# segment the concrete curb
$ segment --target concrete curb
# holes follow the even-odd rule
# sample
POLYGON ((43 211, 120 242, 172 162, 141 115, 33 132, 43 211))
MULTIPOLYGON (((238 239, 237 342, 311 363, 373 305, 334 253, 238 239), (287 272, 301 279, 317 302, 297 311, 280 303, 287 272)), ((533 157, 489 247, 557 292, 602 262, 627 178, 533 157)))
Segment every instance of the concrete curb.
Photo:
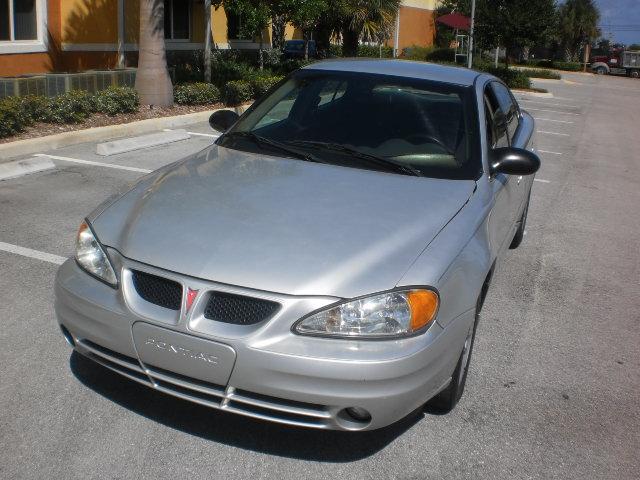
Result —
POLYGON ((122 139, 98 144, 96 147, 96 154, 102 156, 108 156, 167 144, 188 139, 191 137, 184 129, 180 129, 165 131, 157 133, 152 133, 145 135, 122 139))
POLYGON ((512 92, 518 94, 522 96, 528 96, 542 98, 552 98, 555 96, 550 92, 538 92, 526 90, 517 89, 513 89, 512 92))
POLYGON ((30 158, 32 159, 27 159, 0 164, 0 181, 20 177, 29 174, 43 171, 55 168, 54 164, 50 159, 44 158, 30 158))
MULTIPOLYGON (((156 118, 127 123, 73 131, 37 138, 22 140, 0 144, 0 164, 6 162, 15 157, 30 155, 36 153, 42 153, 50 150, 83 143, 103 141, 121 137, 128 137, 170 129, 208 121, 210 115, 214 112, 226 108, 222 108, 177 116, 156 118)), ((249 105, 234 108, 238 113, 242 113, 249 105)))

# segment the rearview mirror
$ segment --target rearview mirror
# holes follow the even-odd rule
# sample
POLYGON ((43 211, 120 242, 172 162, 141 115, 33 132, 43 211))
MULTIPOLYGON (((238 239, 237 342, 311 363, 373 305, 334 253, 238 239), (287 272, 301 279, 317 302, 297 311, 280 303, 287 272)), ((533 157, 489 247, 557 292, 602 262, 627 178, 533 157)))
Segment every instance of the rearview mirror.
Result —
POLYGON ((218 110, 211 115, 209 119, 209 124, 213 129, 224 133, 238 120, 239 116, 237 113, 231 110, 218 110))
POLYGON ((524 149, 508 147, 493 149, 490 156, 491 169, 491 173, 502 173, 510 175, 531 175, 538 171, 541 163, 539 157, 531 151, 524 149))

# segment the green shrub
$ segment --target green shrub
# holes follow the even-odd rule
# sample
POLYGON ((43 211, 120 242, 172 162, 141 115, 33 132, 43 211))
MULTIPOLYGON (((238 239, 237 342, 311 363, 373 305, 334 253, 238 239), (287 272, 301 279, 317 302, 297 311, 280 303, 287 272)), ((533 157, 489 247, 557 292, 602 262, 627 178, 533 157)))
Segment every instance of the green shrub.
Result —
POLYGON ((262 96, 277 83, 282 80, 283 76, 267 76, 265 77, 258 77, 252 78, 249 82, 251 86, 253 98, 258 98, 262 96))
POLYGON ((25 122, 25 116, 21 108, 19 101, 16 101, 16 97, 10 97, 0 101, 0 138, 7 137, 23 131, 26 125, 25 122))
POLYGON ((174 88, 174 99, 176 103, 184 105, 200 105, 216 103, 220 100, 220 91, 214 84, 199 82, 197 83, 190 83, 178 85, 174 88))
POLYGON ((426 47, 414 45, 413 46, 404 48, 402 51, 402 58, 410 60, 419 61, 427 61, 427 56, 434 51, 434 47, 430 46, 426 47))
POLYGON ((285 76, 298 69, 315 62, 316 61, 312 59, 308 60, 300 59, 285 59, 276 66, 271 69, 273 74, 285 76))
POLYGON ((47 108, 43 115, 43 120, 50 123, 81 123, 92 113, 96 111, 95 97, 85 91, 75 90, 49 99, 47 108))
POLYGON ((553 79, 557 80, 561 79, 561 75, 551 70, 545 69, 533 69, 525 68, 521 70, 524 74, 530 78, 534 78, 553 79))
POLYGON ((329 57, 342 57, 342 46, 338 44, 330 44, 328 52, 329 57))
POLYGON ((212 55, 212 82, 222 90, 229 81, 244 80, 254 75, 258 72, 257 68, 247 63, 240 61, 240 54, 233 51, 226 52, 219 50, 212 55))
POLYGON ((524 64, 535 67, 555 69, 569 71, 581 71, 583 68, 583 64, 579 62, 568 62, 553 60, 530 60, 522 63, 524 64))
POLYGON ((138 93, 135 89, 128 87, 111 87, 98 92, 95 97, 96 111, 108 114, 112 116, 121 113, 129 113, 138 111, 139 101, 138 93))
POLYGON ((379 46, 371 45, 358 45, 358 57, 385 58, 389 58, 393 57, 393 48, 388 46, 382 46, 382 56, 379 46))
POLYGON ((449 48, 439 48, 435 49, 428 53, 426 59, 430 62, 455 62, 455 49, 449 48))
POLYGON ((482 70, 499 78, 506 83, 509 88, 516 89, 531 89, 531 82, 529 77, 522 71, 517 69, 502 67, 497 68, 492 66, 482 70))
POLYGON ((253 95, 253 91, 250 82, 243 80, 235 80, 227 83, 225 87, 225 103, 230 106, 236 106, 251 100, 253 95))
POLYGON ((49 99, 43 96, 30 95, 22 97, 16 97, 25 118, 25 125, 30 125, 37 121, 44 121, 48 112, 49 99))

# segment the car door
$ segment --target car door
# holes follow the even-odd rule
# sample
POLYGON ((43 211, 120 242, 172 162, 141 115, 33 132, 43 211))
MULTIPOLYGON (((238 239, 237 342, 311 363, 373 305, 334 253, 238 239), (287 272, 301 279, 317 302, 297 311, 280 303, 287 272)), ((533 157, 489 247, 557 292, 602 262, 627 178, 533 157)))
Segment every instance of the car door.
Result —
MULTIPOLYGON (((502 173, 495 173, 490 176, 489 180, 493 193, 494 203, 489 220, 489 225, 492 242, 501 250, 505 249, 510 242, 515 230, 514 228, 521 199, 521 194, 518 182, 522 181, 519 176, 509 175, 502 173)), ((484 103, 485 109, 487 144, 489 150, 510 146, 509 127, 509 120, 513 120, 513 112, 509 113, 511 106, 507 103, 500 104, 494 88, 503 85, 496 82, 490 82, 486 87, 484 93, 484 103)))
MULTIPOLYGON (((521 113, 517 103, 510 91, 504 84, 494 81, 491 85, 496 101, 500 109, 505 115, 509 144, 511 147, 524 149, 528 149, 529 136, 524 135, 520 128, 521 120, 521 113)), ((520 219, 525 200, 529 191, 529 185, 532 180, 531 176, 525 177, 518 174, 515 178, 514 194, 516 195, 516 201, 513 206, 512 218, 515 223, 520 219)))

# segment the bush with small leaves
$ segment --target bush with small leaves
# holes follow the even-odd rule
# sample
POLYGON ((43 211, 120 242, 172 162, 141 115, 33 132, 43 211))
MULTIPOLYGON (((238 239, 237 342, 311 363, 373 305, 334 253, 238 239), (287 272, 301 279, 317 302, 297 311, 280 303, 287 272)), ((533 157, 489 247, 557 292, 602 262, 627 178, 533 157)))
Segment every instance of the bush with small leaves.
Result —
POLYGON ((95 110, 99 112, 107 114, 111 116, 122 113, 130 113, 138 111, 139 103, 139 97, 137 92, 134 88, 128 87, 113 87, 113 86, 98 92, 95 96, 95 110))
POLYGON ((174 91, 174 99, 176 103, 183 105, 201 105, 217 103, 220 99, 220 91, 214 84, 199 82, 197 83, 189 83, 175 86, 174 91))
POLYGON ((225 87, 225 104, 229 106, 236 106, 251 100, 253 96, 253 90, 250 82, 243 80, 235 80, 227 83, 225 87))
POLYGON ((264 76, 262 77, 256 77, 251 79, 250 82, 253 94, 253 98, 258 98, 264 95, 268 91, 285 77, 279 76, 264 76))
POLYGON ((50 123, 81 123, 92 113, 96 111, 96 104, 94 96, 84 91, 74 90, 49 99, 46 111, 43 114, 43 120, 50 123))

